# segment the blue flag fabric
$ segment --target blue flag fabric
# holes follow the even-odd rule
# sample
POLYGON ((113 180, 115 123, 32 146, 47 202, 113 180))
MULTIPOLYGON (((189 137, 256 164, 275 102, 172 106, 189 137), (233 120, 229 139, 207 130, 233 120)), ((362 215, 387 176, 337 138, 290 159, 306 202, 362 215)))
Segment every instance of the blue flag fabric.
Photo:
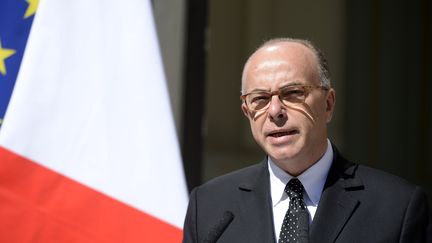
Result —
POLYGON ((14 87, 20 65, 22 59, 32 23, 37 6, 39 0, 1 0, 0 3, 0 129, 3 122, 4 116, 14 87))

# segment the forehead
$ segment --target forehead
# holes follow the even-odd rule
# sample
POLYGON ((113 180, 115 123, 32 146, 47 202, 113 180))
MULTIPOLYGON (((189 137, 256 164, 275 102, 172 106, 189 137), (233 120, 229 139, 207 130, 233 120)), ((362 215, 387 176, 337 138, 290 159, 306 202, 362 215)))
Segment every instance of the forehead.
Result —
POLYGON ((260 48, 250 57, 244 68, 243 77, 244 86, 264 84, 278 84, 282 82, 295 82, 293 81, 313 82, 317 81, 318 73, 318 65, 316 56, 312 50, 300 43, 292 42, 278 42, 260 48), (296 79, 304 79, 302 80, 294 80, 296 79))

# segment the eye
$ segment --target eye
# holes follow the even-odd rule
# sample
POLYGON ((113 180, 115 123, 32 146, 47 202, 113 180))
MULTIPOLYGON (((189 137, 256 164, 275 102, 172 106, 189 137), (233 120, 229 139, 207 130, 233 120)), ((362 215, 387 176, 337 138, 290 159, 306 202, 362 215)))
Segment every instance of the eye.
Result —
POLYGON ((282 100, 296 103, 303 102, 305 97, 305 89, 301 86, 295 87, 297 86, 292 86, 288 87, 281 89, 280 95, 282 100))
POLYGON ((256 93, 254 94, 250 94, 249 98, 249 102, 248 102, 252 109, 258 110, 264 107, 268 104, 270 100, 270 96, 268 94, 264 93, 256 93))
POLYGON ((261 95, 251 95, 251 103, 264 102, 268 100, 269 99, 268 95, 263 95, 259 94, 261 95))

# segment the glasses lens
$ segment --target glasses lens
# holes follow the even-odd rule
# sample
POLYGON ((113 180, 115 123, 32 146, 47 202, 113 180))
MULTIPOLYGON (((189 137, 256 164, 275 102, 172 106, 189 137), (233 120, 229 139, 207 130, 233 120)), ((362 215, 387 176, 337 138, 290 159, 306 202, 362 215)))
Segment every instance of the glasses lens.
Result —
POLYGON ((302 86, 290 86, 288 87, 282 88, 280 91, 280 99, 285 103, 300 103, 304 102, 306 95, 307 95, 304 87, 302 86))
POLYGON ((266 108, 266 107, 269 103, 271 99, 271 96, 267 93, 252 93, 247 96, 247 104, 249 108, 249 109, 257 111, 261 110, 266 108))

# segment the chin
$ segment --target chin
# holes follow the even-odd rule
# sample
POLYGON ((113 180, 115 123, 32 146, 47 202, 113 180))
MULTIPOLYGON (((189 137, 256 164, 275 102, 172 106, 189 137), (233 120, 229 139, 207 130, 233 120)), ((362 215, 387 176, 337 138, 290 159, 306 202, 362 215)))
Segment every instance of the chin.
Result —
POLYGON ((272 158, 272 160, 283 162, 283 161, 287 161, 295 159, 299 155, 299 151, 291 149, 283 149, 283 151, 280 151, 270 150, 266 153, 272 158))

